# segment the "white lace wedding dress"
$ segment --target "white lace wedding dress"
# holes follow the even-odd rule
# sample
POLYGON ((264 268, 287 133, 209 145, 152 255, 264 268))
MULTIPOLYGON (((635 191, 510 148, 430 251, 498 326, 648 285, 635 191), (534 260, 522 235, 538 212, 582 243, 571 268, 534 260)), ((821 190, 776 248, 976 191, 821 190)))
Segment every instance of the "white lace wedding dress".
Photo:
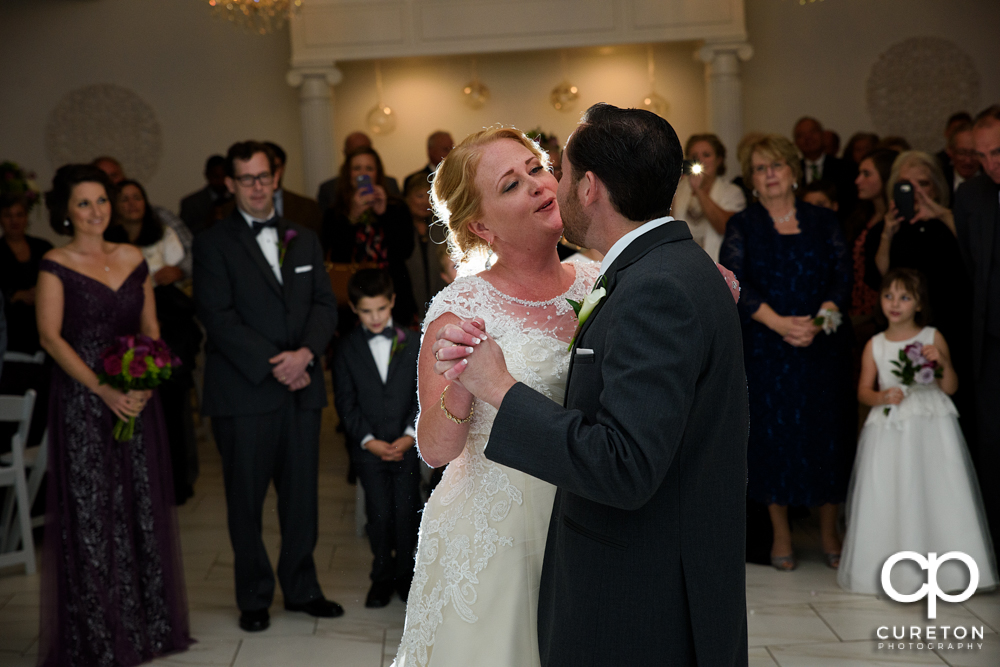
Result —
MULTIPOLYGON (((504 666, 530 667, 539 664, 536 624, 536 613, 540 575, 555 487, 525 474, 489 461, 483 454, 497 410, 477 399, 467 444, 461 455, 450 463, 423 511, 414 574, 408 600, 405 627, 395 663, 396 667, 475 667, 504 666)), ((427 324, 448 312, 463 318, 481 317, 504 353, 507 366, 514 378, 561 404, 569 361, 568 344, 576 328, 576 318, 567 299, 582 300, 592 287, 601 266, 594 264, 576 264, 576 278, 568 293, 544 302, 527 302, 503 294, 482 278, 471 276, 457 279, 434 298, 426 317, 427 324)), ((436 402, 425 409, 438 409, 436 402)))

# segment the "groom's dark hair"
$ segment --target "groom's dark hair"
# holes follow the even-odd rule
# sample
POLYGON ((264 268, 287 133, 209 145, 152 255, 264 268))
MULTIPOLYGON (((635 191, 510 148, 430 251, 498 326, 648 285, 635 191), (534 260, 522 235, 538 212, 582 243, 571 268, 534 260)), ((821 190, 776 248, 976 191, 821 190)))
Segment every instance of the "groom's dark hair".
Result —
POLYGON ((599 103, 589 108, 567 143, 566 154, 571 166, 571 178, 575 183, 589 170, 608 188, 611 203, 617 211, 631 221, 643 222, 668 215, 681 173, 684 154, 678 137, 669 123, 654 113, 639 109, 622 109, 606 103, 599 103))

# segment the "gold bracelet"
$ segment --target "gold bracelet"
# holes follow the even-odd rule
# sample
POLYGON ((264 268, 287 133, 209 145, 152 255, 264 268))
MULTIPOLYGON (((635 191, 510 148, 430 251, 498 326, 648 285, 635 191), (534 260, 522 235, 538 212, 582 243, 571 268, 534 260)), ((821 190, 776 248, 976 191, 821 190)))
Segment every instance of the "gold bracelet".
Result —
POLYGON ((466 418, 461 419, 452 414, 445 406, 445 395, 450 387, 449 383, 442 392, 440 400, 440 407, 447 418, 457 424, 463 424, 467 423, 472 419, 474 412, 474 404, 470 405, 470 413, 466 418))

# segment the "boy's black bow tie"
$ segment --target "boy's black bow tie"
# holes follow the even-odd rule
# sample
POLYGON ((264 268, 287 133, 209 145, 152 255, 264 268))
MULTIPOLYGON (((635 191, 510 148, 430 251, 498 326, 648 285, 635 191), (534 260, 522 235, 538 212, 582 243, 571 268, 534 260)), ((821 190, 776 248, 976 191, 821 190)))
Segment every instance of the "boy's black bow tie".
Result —
POLYGON ((378 336, 383 336, 391 340, 394 338, 395 334, 394 330, 390 327, 385 327, 382 331, 376 334, 372 332, 366 328, 363 328, 364 333, 367 341, 369 341, 378 336))

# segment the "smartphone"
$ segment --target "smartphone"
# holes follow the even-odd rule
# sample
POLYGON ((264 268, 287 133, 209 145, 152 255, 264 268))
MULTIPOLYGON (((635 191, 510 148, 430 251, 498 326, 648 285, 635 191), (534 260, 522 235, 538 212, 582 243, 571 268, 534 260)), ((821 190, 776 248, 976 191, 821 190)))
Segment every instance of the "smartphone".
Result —
POLYGON ((370 194, 374 192, 371 177, 367 174, 361 174, 356 177, 356 185, 358 190, 359 190, 364 194, 370 194))
POLYGON ((906 181, 900 181, 895 184, 893 192, 893 199, 898 212, 904 222, 909 222, 915 215, 915 198, 913 185, 906 181))

